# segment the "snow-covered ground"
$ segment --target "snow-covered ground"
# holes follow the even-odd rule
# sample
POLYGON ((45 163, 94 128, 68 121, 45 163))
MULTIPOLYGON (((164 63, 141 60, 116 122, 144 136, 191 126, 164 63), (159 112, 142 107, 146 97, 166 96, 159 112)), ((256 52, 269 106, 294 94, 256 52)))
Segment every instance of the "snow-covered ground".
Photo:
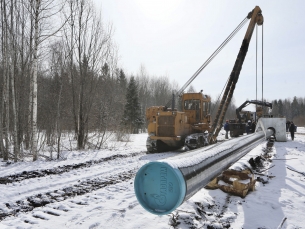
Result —
MULTIPOLYGON (((95 179, 105 180, 118 179, 113 184, 109 183, 104 187, 72 197, 60 199, 56 202, 47 204, 42 207, 37 207, 30 211, 24 212, 18 212, 13 216, 5 217, 0 223, 0 228, 90 228, 139 228, 144 229, 171 228, 277 228, 286 219, 281 228, 305 228, 305 127, 298 127, 294 142, 288 137, 288 142, 276 142, 271 153, 272 157, 262 177, 267 183, 256 182, 256 190, 250 193, 244 198, 233 196, 218 190, 212 190, 202 189, 171 214, 162 216, 153 215, 142 208, 135 197, 133 183, 135 174, 139 168, 147 162, 170 157, 179 153, 173 152, 158 154, 146 154, 146 134, 133 135, 129 143, 115 143, 111 149, 95 151, 65 151, 65 160, 47 162, 43 161, 17 163, 7 164, 0 161, 0 177, 16 174, 27 171, 51 169, 60 166, 77 164, 92 160, 97 161, 102 158, 107 158, 114 155, 125 155, 115 159, 93 164, 89 167, 75 169, 56 175, 51 175, 5 184, 0 184, 0 213, 9 211, 9 207, 21 201, 26 202, 28 197, 47 194, 55 196, 65 188, 95 179), (129 171, 132 176, 124 180, 121 175, 129 171), (295 171, 304 172, 302 174, 295 171)), ((242 161, 246 161, 250 157, 261 154, 266 144, 261 144, 252 150, 242 161)), ((219 139, 224 139, 222 131, 219 139)))

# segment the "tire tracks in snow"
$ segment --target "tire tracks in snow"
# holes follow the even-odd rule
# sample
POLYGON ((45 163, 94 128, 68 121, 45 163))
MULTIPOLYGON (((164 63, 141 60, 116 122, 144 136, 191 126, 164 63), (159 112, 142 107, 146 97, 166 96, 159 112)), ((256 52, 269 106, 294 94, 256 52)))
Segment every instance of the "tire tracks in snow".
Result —
MULTIPOLYGON (((62 176, 56 177, 50 175, 58 175, 66 173, 69 177, 68 172, 79 171, 86 168, 95 169, 95 165, 101 164, 106 161, 111 162, 115 162, 115 159, 127 159, 145 155, 145 151, 140 151, 129 154, 118 154, 97 160, 64 166, 59 166, 55 168, 49 169, 24 172, 10 176, 2 177, 2 184, 4 183, 3 179, 10 180, 4 184, 14 183, 33 178, 32 179, 36 182, 42 182, 41 191, 38 195, 37 192, 33 193, 32 185, 32 181, 21 185, 20 188, 29 184, 30 189, 23 190, 21 194, 24 195, 18 199, 11 200, 8 198, 0 206, 0 221, 1 221, 10 216, 18 216, 19 213, 24 213, 31 212, 37 208, 46 206, 49 204, 60 202, 71 199, 76 196, 84 195, 100 189, 132 179, 138 170, 139 163, 135 159, 132 163, 136 162, 132 169, 130 165, 125 167, 115 168, 111 165, 110 166, 111 170, 106 170, 96 173, 91 174, 82 178, 78 177, 75 179, 71 180, 65 185, 61 182, 62 176), (40 176, 44 179, 49 179, 49 178, 58 179, 56 183, 49 183, 45 180, 44 181, 40 180, 40 176), (108 177, 104 175, 108 173, 108 177), (26 195, 27 191, 29 195, 26 195)), ((142 160, 153 160, 162 158, 169 155, 156 154, 147 156, 139 160, 142 160)), ((19 188, 16 188, 11 190, 17 193, 19 188)), ((52 212, 43 212, 52 215, 52 212)), ((39 188, 36 191, 40 190, 40 186, 35 185, 39 188)), ((11 186, 15 188, 19 186, 11 186)), ((13 192, 12 196, 16 196, 13 192)), ((77 203, 81 205, 83 203, 77 203)))
MULTIPOLYGON (((36 208, 45 206, 51 203, 60 202, 73 197, 87 194, 99 189, 104 188, 108 186, 113 185, 129 180, 135 176, 137 169, 125 171, 108 177, 102 178, 86 179, 88 180, 81 181, 77 184, 69 186, 64 188, 30 196, 25 199, 15 201, 14 203, 5 203, 6 209, 0 208, 0 221, 10 216, 15 216, 19 213, 23 212, 24 213, 29 212, 36 208)), ((50 215, 51 213, 46 212, 50 215)))
MULTIPOLYGON (((10 216, 15 216, 19 213, 24 212, 24 213, 32 211, 36 208, 45 206, 51 203, 60 202, 72 198, 76 196, 83 195, 108 186, 113 185, 132 179, 138 170, 138 168, 129 169, 130 170, 116 171, 107 171, 112 173, 111 175, 105 176, 101 174, 94 178, 90 177, 82 180, 78 180, 76 184, 71 185, 67 184, 67 186, 62 188, 56 188, 51 191, 50 190, 35 194, 23 197, 19 200, 7 201, 0 205, 0 221, 10 216)), ((96 160, 93 160, 77 164, 60 166, 50 169, 31 171, 23 172, 16 174, 3 177, 0 177, 0 184, 7 184, 22 181, 28 179, 33 179, 42 177, 47 178, 52 175, 58 175, 80 169, 88 168, 108 161, 112 161, 116 159, 122 159, 140 156, 146 152, 143 151, 127 154, 118 154, 96 160)))
POLYGON ((145 155, 143 151, 139 152, 137 152, 129 154, 118 154, 96 160, 92 160, 85 162, 76 164, 60 166, 50 169, 39 170, 31 171, 24 171, 20 173, 6 176, 2 177, 0 177, 0 184, 6 184, 10 183, 19 182, 28 179, 43 177, 51 175, 57 175, 72 171, 73 170, 77 169, 88 168, 92 166, 92 165, 96 165, 105 162, 117 159, 119 159, 131 157, 138 156, 142 154, 145 155))

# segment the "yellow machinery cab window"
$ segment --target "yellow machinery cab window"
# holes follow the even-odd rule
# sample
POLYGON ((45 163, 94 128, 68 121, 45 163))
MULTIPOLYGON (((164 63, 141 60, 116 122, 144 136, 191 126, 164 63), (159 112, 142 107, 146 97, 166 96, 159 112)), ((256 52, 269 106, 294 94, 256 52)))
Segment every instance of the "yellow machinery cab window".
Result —
POLYGON ((203 106, 202 104, 203 110, 203 117, 204 117, 210 113, 210 102, 203 102, 203 106))
POLYGON ((200 110, 200 100, 197 100, 194 99, 190 100, 185 100, 184 103, 184 109, 187 110, 200 110))

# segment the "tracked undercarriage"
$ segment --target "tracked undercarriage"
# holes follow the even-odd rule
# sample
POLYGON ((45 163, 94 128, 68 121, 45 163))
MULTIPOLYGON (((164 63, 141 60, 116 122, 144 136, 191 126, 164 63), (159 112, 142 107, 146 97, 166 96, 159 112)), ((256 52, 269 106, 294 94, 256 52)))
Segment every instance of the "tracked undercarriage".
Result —
POLYGON ((148 137, 146 142, 147 152, 149 153, 164 152, 169 151, 173 151, 178 149, 182 147, 183 147, 182 141, 180 144, 180 141, 177 141, 175 145, 169 145, 165 143, 162 140, 158 139, 153 139, 150 137, 148 137))
POLYGON ((207 133, 195 133, 186 137, 185 142, 185 147, 190 150, 195 149, 206 146, 210 143, 208 143, 208 138, 209 134, 207 133))
POLYGON ((163 142, 162 140, 158 139, 152 139, 150 136, 147 138, 146 145, 148 153, 152 153, 169 151, 173 151, 178 149, 184 146, 186 150, 191 150, 203 147, 209 145, 208 142, 208 133, 193 133, 195 134, 188 135, 185 139, 184 141, 180 140, 176 140, 175 145, 169 145, 163 142))
POLYGON ((185 93, 182 97, 182 101, 183 107, 182 111, 179 111, 162 106, 148 108, 146 112, 146 117, 148 121, 148 131, 149 135, 146 142, 147 149, 148 153, 169 151, 178 149, 185 146, 189 149, 199 148, 208 144, 208 132, 210 128, 210 114, 209 116, 211 98, 208 96, 201 93, 185 93))

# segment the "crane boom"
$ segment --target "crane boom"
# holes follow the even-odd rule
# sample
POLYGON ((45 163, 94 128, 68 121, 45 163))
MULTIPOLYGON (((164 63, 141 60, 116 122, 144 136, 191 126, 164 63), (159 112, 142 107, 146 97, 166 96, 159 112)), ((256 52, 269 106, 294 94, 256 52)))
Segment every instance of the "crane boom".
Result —
MULTIPOLYGON (((201 72, 217 55, 225 46, 237 33, 245 24, 248 19, 247 16, 232 32, 222 43, 209 57, 199 68, 184 85, 177 91, 175 96, 181 96, 186 88, 192 83, 201 72)), ((171 100, 169 100, 165 106, 165 107, 169 107, 171 100)))
POLYGON ((242 109, 250 104, 254 104, 263 106, 270 107, 272 110, 272 103, 266 102, 255 100, 248 100, 244 102, 241 106, 236 109, 236 116, 239 121, 240 124, 241 122, 241 117, 240 112, 242 109))
POLYGON ((249 19, 251 18, 249 25, 244 38, 239 52, 232 71, 229 78, 226 88, 221 101, 215 118, 211 130, 209 142, 211 143, 215 143, 219 132, 222 126, 222 123, 224 119, 225 114, 231 101, 235 87, 239 77, 245 57, 247 53, 250 41, 256 24, 258 25, 262 25, 264 20, 260 7, 256 6, 248 15, 247 18, 249 19))

